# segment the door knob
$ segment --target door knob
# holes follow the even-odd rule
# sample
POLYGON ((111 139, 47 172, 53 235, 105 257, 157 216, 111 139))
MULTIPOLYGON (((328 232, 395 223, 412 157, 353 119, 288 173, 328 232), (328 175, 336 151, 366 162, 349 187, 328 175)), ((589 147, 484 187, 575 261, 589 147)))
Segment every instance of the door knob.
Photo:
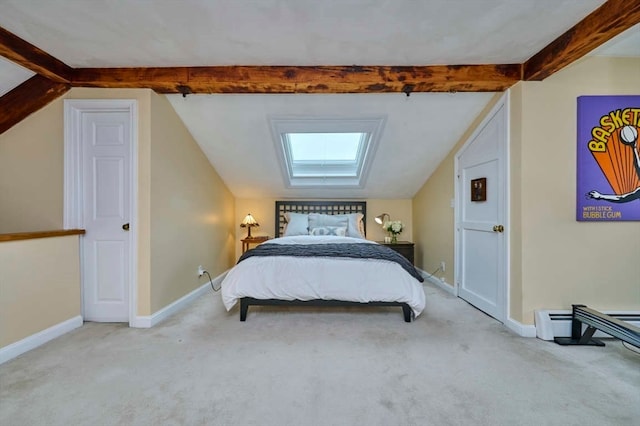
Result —
POLYGON ((122 229, 126 231, 128 231, 130 227, 130 225, 131 224, 127 223, 123 225, 122 224, 122 229))
POLYGON ((502 225, 496 225, 493 227, 493 231, 496 232, 502 233, 504 230, 504 226, 502 225))

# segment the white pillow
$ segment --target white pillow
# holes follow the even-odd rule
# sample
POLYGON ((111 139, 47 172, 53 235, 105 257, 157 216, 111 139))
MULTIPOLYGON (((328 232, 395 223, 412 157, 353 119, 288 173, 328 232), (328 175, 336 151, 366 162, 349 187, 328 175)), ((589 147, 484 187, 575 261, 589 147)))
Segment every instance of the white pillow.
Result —
POLYGON ((348 219, 347 215, 333 215, 314 213, 310 213, 308 218, 309 224, 309 229, 320 227, 333 226, 342 226, 348 229, 348 219))
POLYGON ((310 228, 310 235, 315 236, 338 236, 342 237, 346 236, 347 227, 329 226, 324 227, 320 227, 310 228))
POLYGON ((353 213, 347 215, 348 219, 347 236, 356 238, 360 238, 365 239, 364 230, 364 224, 363 220, 364 216, 362 213, 353 213))
POLYGON ((309 225, 308 214, 303 214, 290 212, 286 212, 284 216, 287 223, 282 236, 286 236, 309 235, 309 225))
POLYGON ((310 213, 309 215, 309 230, 317 227, 336 226, 346 226, 347 230, 346 236, 351 237, 365 239, 363 225, 364 214, 360 213, 333 215, 310 213))

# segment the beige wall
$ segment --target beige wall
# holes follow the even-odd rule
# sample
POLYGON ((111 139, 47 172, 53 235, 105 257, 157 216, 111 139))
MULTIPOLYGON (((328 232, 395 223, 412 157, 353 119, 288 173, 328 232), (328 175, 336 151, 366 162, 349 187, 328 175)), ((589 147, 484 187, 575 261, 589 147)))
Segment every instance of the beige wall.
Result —
MULTIPOLYGON (((384 213, 388 213, 392 220, 400 220, 405 224, 405 228, 399 236, 399 240, 408 240, 413 241, 413 224, 412 199, 367 199, 367 215, 366 222, 367 240, 383 240, 385 235, 384 231, 374 220, 375 216, 384 213)), ((275 199, 270 198, 252 199, 237 198, 235 207, 236 247, 236 259, 241 253, 241 239, 246 237, 247 233, 246 228, 240 228, 239 225, 247 213, 251 213, 261 226, 252 229, 252 236, 267 235, 273 238, 275 234, 275 199)))
POLYGON ((64 162, 64 99, 136 99, 138 104, 138 167, 139 171, 138 194, 138 314, 145 315, 150 314, 150 254, 149 250, 150 220, 150 99, 151 90, 142 89, 108 89, 74 88, 42 109, 34 113, 4 133, 0 135, 0 233, 10 233, 57 229, 63 228, 64 162))
POLYGON ((11 233, 61 229, 63 221, 63 175, 64 157, 63 122, 63 103, 61 97, 0 135, 0 233, 11 233))
POLYGON ((204 281, 197 281, 197 266, 201 264, 207 268, 213 277, 224 271, 233 261, 233 198, 213 169, 204 167, 203 156, 173 111, 169 109, 164 98, 147 89, 109 89, 75 88, 0 135, 0 233, 9 233, 56 229, 61 229, 63 224, 64 128, 64 99, 136 99, 138 106, 138 278, 138 315, 147 316, 187 293, 204 281), (180 219, 182 233, 189 235, 180 241, 181 246, 188 246, 193 256, 186 260, 177 258, 168 263, 169 256, 158 242, 168 239, 170 219, 180 219), (152 280, 152 259, 151 233, 152 219, 159 233, 154 240, 154 264, 159 267, 154 273, 158 286, 152 280), (153 187, 155 207, 162 206, 164 199, 172 201, 167 209, 162 208, 152 217, 152 178, 165 187, 153 187), (184 198, 194 213, 181 215, 184 206, 174 204, 184 194, 169 195, 171 190, 186 194, 184 198), (153 159, 157 166, 152 176, 152 130, 157 144, 153 159), (170 156, 175 159, 165 171, 161 168, 170 156), (184 163, 190 159, 197 165, 187 170, 184 163), (158 114, 152 125, 152 98, 154 114, 158 114))
MULTIPOLYGON (((576 101, 578 96, 598 94, 639 94, 640 59, 585 58, 542 82, 521 82, 510 89, 510 317, 525 324, 533 324, 534 309, 570 309, 572 303, 585 303, 601 310, 640 310, 640 263, 636 260, 640 249, 640 227, 637 222, 599 223, 580 223, 575 220, 576 174, 576 101)), ((426 218, 413 224, 416 244, 416 265, 427 271, 435 270, 443 259, 448 269, 443 275, 447 283, 453 283, 454 241, 454 210, 449 207, 454 194, 454 156, 496 101, 496 96, 412 200, 414 216, 426 218)))
POLYGON ((582 95, 594 95, 639 94, 640 58, 585 58, 542 82, 524 82, 516 91, 516 101, 511 106, 513 132, 512 151, 520 156, 520 182, 512 182, 522 196, 512 199, 513 214, 521 214, 521 244, 512 250, 521 250, 521 293, 522 307, 520 315, 512 309, 513 317, 532 325, 534 309, 569 309, 572 303, 584 303, 600 310, 640 310, 640 263, 637 259, 640 252, 640 224, 635 222, 599 223, 577 222, 575 218, 576 176, 576 98, 582 95))
POLYGON ((235 240, 234 198, 209 162, 164 96, 151 93, 151 238, 150 242, 151 260, 151 312, 155 312, 205 283, 207 277, 197 278, 197 267, 202 264, 213 279, 232 266, 235 240))
POLYGON ((143 148, 149 144, 149 90, 139 89, 89 89, 75 88, 14 126, 0 135, 0 233, 27 232, 62 228, 63 220, 64 152, 64 99, 88 99, 99 98, 138 99, 140 120, 139 145, 143 148))
POLYGON ((0 348, 18 341, 43 330, 75 317, 81 315, 80 286, 80 275, 78 251, 79 239, 77 235, 61 237, 3 242, 0 243, 0 348))
MULTIPOLYGON (((0 135, 0 233, 32 231, 62 228, 63 190, 63 98, 110 98, 137 99, 139 112, 138 151, 138 200, 139 216, 138 315, 149 315, 200 285, 195 271, 200 263, 216 277, 241 254, 240 241, 247 233, 238 226, 245 214, 251 212, 262 225, 253 234, 274 236, 274 199, 234 199, 204 157, 163 97, 142 89, 75 89, 0 135)), ((603 310, 640 310, 640 264, 636 259, 640 249, 640 227, 637 222, 603 223, 581 223, 575 222, 576 96, 591 94, 637 94, 640 59, 587 58, 542 82, 519 83, 511 91, 510 127, 511 192, 510 317, 531 325, 535 308, 568 309, 571 303, 582 302, 603 310)), ((453 283, 454 213, 449 204, 453 194, 453 156, 485 114, 481 115, 412 200, 368 200, 367 238, 380 241, 385 234, 372 218, 384 211, 408 225, 401 238, 416 242, 416 265, 427 271, 435 270, 442 259, 447 263, 446 282, 453 283)), ((60 281, 70 285, 59 290, 66 303, 58 304, 61 310, 43 315, 42 323, 25 323, 25 328, 14 325, 20 322, 18 312, 31 316, 40 299, 27 299, 34 294, 46 294, 45 281, 23 277, 19 265, 0 278, 0 300, 2 327, 9 324, 14 328, 2 329, 0 346, 79 314, 79 289, 70 269, 60 271, 60 281), (28 286, 40 284, 37 289, 28 286)), ((42 240, 42 247, 24 249, 22 242, 0 243, 0 263, 32 249, 37 258, 41 250, 77 252, 77 237, 63 239, 74 241, 74 248, 49 247, 53 239, 42 240)), ((69 253, 63 258, 77 259, 77 255, 69 253)))
POLYGON ((454 168, 455 155, 460 149, 486 115, 500 98, 502 94, 497 94, 491 100, 460 139, 418 192, 413 199, 413 215, 416 219, 414 224, 415 256, 415 263, 417 267, 431 274, 438 269, 441 261, 445 261, 445 272, 439 271, 434 276, 453 286, 454 278, 454 237, 455 212, 451 205, 451 201, 454 197, 455 182, 454 177, 454 168))
POLYGON ((510 175, 509 197, 510 209, 509 226, 510 248, 509 271, 509 316, 518 321, 522 322, 523 291, 522 274, 522 237, 523 233, 522 224, 522 137, 522 84, 516 84, 510 91, 509 95, 510 119, 509 161, 510 175))

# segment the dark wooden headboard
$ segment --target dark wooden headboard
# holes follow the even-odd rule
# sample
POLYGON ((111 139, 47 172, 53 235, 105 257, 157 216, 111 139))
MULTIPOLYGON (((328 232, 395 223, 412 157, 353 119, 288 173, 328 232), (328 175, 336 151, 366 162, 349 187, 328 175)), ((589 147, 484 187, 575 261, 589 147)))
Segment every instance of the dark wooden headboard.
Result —
POLYGON ((366 232, 366 201, 297 201, 292 200, 288 201, 276 201, 275 206, 275 237, 281 237, 285 223, 284 213, 290 212, 306 214, 310 213, 331 214, 329 215, 341 214, 362 213, 364 216, 363 222, 366 232))

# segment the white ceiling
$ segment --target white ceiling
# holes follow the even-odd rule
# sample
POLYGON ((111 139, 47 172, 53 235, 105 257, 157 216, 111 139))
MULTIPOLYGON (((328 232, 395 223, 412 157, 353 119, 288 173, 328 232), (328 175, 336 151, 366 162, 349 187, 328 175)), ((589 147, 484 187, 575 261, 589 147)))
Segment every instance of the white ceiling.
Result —
POLYGON ((304 95, 194 95, 184 98, 180 95, 168 95, 169 100, 213 165, 235 195, 243 198, 266 197, 315 197, 411 198, 451 148, 451 141, 457 141, 468 126, 469 119, 475 118, 493 95, 489 93, 473 93, 439 94, 415 93, 408 97, 403 94, 304 95), (285 188, 274 141, 270 131, 269 119, 272 115, 328 118, 335 117, 357 118, 386 115, 387 119, 370 171, 365 189, 341 189, 311 190, 285 188))
POLYGON ((0 97, 11 90, 34 75, 35 73, 20 66, 0 56, 0 97))
MULTIPOLYGON (((601 0, 323 0, 143 0, 120 2, 104 0, 0 0, 0 26, 46 51, 72 67, 238 65, 402 65, 522 63, 605 2, 601 0)), ((239 197, 280 197, 401 198, 412 197, 490 99, 491 93, 464 93, 452 94, 414 93, 408 98, 403 94, 328 95, 213 95, 167 96, 174 108, 233 193, 239 197), (302 191, 285 188, 268 123, 269 115, 340 116, 387 115, 387 121, 365 189, 302 191)), ((600 55, 639 56, 640 26, 636 26, 595 52, 600 55)), ((32 76, 31 72, 0 59, 0 94, 32 76)))
POLYGON ((419 65, 435 64, 521 63, 602 4, 604 0, 348 0, 141 0, 135 1, 3 0, 1 4, 0 25, 73 67, 236 65, 419 65))
POLYGON ((597 56, 624 57, 640 57, 640 24, 638 24, 603 44, 590 53, 590 55, 597 56))

